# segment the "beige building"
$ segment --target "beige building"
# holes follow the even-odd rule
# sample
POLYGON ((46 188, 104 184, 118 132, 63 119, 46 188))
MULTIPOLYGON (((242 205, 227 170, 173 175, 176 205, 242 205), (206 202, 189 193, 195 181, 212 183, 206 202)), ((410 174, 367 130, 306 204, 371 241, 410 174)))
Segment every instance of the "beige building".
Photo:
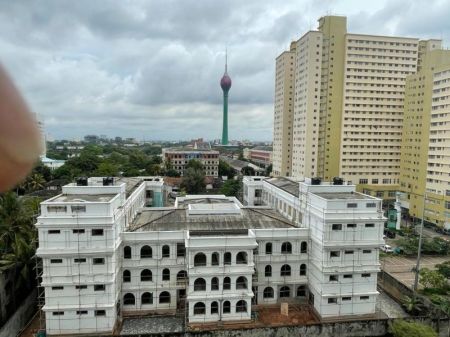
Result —
MULTIPOLYGON (((294 105, 292 130, 288 129, 293 135, 291 146, 274 146, 274 168, 280 166, 279 160, 283 155, 292 154, 291 167, 284 170, 297 178, 318 176, 330 181, 334 176, 339 176, 354 184, 358 184, 358 188, 366 193, 383 198, 394 198, 399 185, 405 82, 407 76, 416 73, 418 67, 429 50, 432 41, 438 49, 441 42, 430 39, 430 45, 415 38, 394 37, 354 34, 346 33, 346 17, 334 16, 326 16, 319 19, 319 30, 308 32, 291 46, 290 53, 295 49, 294 79, 294 105)), ((279 124, 275 124, 274 131, 278 139, 283 139, 282 129, 279 124)), ((282 86, 276 86, 277 97, 283 97, 282 86)), ((284 175, 279 171, 273 170, 274 175, 284 175)), ((277 117, 277 101, 274 113, 277 117)))
POLYGON ((276 60, 275 102, 274 103, 274 124, 273 147, 273 171, 276 176, 291 176, 292 156, 291 150, 292 144, 292 130, 293 108, 294 73, 295 43, 292 43, 289 51, 283 52, 276 60))
POLYGON ((422 42, 419 48, 424 56, 421 59, 419 72, 408 77, 406 82, 405 105, 401 162, 400 188, 402 192, 400 200, 403 207, 408 209, 411 216, 421 218, 424 211, 425 213, 424 220, 439 226, 450 227, 450 159, 450 104, 450 51, 440 49, 442 43, 437 40, 431 40, 426 43, 422 42))

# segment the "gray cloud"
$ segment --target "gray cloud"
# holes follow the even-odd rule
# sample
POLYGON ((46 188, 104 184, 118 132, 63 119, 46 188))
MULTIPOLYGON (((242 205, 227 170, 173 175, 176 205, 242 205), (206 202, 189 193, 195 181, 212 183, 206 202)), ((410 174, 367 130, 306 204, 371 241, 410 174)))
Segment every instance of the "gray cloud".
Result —
POLYGON ((0 59, 10 72, 27 99, 32 109, 43 117, 48 132, 58 138, 79 137, 89 133, 130 136, 149 139, 183 139, 193 137, 220 138, 221 128, 221 92, 219 81, 223 73, 224 50, 227 45, 229 52, 229 73, 234 83, 230 92, 230 138, 271 139, 273 118, 274 58, 289 46, 290 41, 317 27, 317 19, 327 13, 347 14, 349 31, 357 33, 386 34, 444 38, 450 36, 450 25, 445 15, 450 11, 450 2, 435 0, 425 2, 400 0, 361 5, 359 1, 270 0, 226 1, 200 0, 68 1, 50 0, 42 1, 24 0, 20 1, 0 0, 0 59))

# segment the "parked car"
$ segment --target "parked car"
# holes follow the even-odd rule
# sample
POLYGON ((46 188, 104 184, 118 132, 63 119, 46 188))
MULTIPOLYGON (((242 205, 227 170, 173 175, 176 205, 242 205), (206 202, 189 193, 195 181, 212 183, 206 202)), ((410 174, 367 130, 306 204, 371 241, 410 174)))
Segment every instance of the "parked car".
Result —
POLYGON ((393 251, 392 247, 389 245, 385 245, 387 244, 383 245, 380 248, 383 252, 388 253, 392 253, 393 251))

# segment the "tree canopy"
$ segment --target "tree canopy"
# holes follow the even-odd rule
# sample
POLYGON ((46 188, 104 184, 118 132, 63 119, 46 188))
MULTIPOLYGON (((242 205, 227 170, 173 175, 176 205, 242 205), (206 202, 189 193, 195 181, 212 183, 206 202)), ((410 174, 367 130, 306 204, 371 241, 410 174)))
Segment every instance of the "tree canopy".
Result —
POLYGON ((409 322, 402 320, 396 320, 390 325, 389 332, 395 337, 438 337, 437 331, 434 331, 432 327, 427 325, 415 322, 409 322))

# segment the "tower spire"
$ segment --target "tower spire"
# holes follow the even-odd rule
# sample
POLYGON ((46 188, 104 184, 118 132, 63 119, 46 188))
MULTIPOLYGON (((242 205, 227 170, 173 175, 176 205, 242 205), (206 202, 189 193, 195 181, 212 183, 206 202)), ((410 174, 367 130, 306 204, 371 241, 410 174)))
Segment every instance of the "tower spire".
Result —
POLYGON ((225 74, 227 74, 227 47, 226 47, 225 62, 225 74))

